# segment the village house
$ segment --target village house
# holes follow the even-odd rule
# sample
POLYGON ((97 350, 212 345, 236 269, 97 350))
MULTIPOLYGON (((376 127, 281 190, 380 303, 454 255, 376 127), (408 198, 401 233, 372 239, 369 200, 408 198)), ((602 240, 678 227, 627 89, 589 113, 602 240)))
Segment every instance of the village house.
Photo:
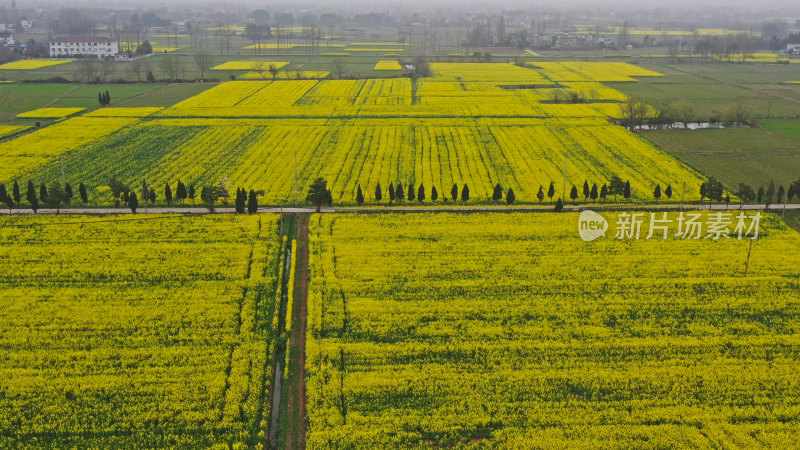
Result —
POLYGON ((50 54, 51 58, 81 57, 86 56, 95 56, 99 58, 115 57, 119 53, 118 48, 118 43, 108 38, 100 37, 60 37, 50 41, 50 54))

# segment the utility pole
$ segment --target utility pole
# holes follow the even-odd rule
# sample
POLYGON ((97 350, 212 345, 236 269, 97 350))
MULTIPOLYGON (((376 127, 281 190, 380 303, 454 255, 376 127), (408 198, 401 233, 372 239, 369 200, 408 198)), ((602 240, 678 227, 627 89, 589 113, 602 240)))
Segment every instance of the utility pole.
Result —
MULTIPOLYGON (((17 7, 16 0, 11 0, 12 14, 12 18, 15 28, 19 21, 19 19, 17 7)), ((19 33, 22 33, 23 30, 15 30, 19 33)))
POLYGON ((782 214, 782 218, 785 218, 786 207, 787 203, 787 199, 788 195, 784 194, 784 202, 782 214))
POLYGON ((563 190, 562 201, 565 202, 566 197, 567 177, 567 168, 569 155, 567 153, 566 155, 564 171, 564 179, 563 190))
POLYGON ((295 208, 297 206, 298 198, 298 177, 297 156, 297 149, 295 149, 295 177, 294 198, 294 204, 295 208))
POLYGON ((750 258, 751 256, 752 247, 754 239, 751 238, 750 241, 747 257, 746 263, 744 276, 746 277, 748 275, 750 258))
POLYGON ((683 210, 683 205, 685 197, 686 187, 686 183, 684 180, 683 185, 683 190, 681 202, 680 208, 682 212, 683 210))

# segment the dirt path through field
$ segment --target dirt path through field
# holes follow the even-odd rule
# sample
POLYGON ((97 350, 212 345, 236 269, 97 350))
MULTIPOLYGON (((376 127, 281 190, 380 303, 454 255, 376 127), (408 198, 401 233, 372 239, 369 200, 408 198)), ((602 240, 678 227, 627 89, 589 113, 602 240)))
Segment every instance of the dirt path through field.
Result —
POLYGON ((309 253, 308 224, 309 214, 298 215, 297 230, 297 246, 294 300, 292 311, 292 328, 290 338, 289 389, 287 409, 287 432, 285 444, 285 449, 305 449, 306 417, 305 353, 306 347, 306 324, 308 284, 308 269, 309 253))

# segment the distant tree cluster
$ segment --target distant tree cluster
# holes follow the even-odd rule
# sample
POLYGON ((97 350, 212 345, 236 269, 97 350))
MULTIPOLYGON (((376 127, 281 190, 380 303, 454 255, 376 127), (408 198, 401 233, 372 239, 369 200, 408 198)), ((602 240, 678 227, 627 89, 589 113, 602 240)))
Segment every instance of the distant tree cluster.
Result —
POLYGON ((111 98, 110 94, 108 90, 107 89, 104 93, 99 91, 98 96, 98 101, 101 106, 106 106, 110 104, 111 102, 111 98))

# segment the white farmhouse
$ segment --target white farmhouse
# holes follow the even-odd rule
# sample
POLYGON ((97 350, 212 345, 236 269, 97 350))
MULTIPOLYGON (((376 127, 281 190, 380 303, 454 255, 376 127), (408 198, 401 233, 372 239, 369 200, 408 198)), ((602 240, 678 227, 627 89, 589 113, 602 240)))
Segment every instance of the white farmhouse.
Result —
POLYGON ((119 53, 118 48, 118 43, 108 38, 100 37, 76 37, 60 37, 56 38, 50 42, 50 54, 51 58, 79 57, 84 56, 93 56, 100 58, 114 57, 119 53))
POLYGON ((12 33, 2 32, 0 32, 0 47, 7 47, 14 46, 16 42, 12 33))

